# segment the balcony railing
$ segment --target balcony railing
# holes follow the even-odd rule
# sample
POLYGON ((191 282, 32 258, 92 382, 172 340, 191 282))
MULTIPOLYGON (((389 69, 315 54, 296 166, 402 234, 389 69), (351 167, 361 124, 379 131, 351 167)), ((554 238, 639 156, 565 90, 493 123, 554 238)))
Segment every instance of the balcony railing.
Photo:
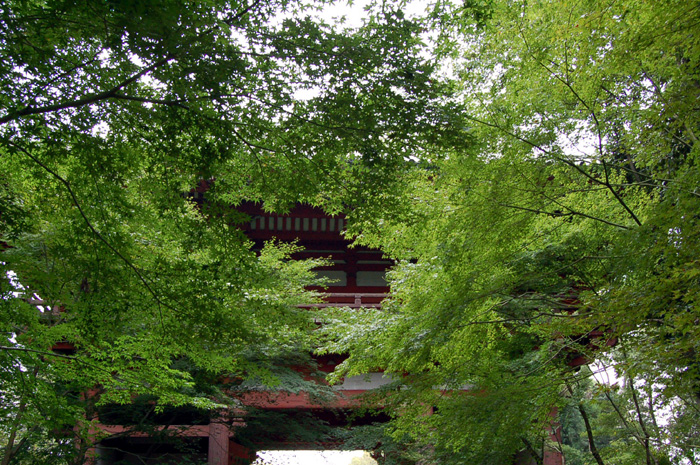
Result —
POLYGON ((381 302, 389 295, 385 293, 324 293, 325 302, 321 303, 303 305, 300 307, 309 308, 345 307, 354 308, 381 308, 381 302))
MULTIPOLYGON (((381 308, 381 302, 389 295, 386 293, 323 293, 324 302, 320 303, 300 305, 300 307, 307 308, 345 307, 354 308, 381 308)), ((42 299, 34 298, 25 299, 29 304, 37 307, 42 313, 44 318, 49 319, 59 317, 62 311, 62 307, 55 303, 52 305, 42 299)))

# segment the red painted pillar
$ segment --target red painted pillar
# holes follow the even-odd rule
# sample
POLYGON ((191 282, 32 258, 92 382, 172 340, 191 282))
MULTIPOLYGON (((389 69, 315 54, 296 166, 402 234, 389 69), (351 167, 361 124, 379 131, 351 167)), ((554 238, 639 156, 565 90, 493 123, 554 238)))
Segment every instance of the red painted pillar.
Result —
POLYGON ((210 423, 209 428, 208 462, 208 465, 229 465, 229 429, 226 424, 215 422, 217 423, 210 423))
POLYGON ((556 420, 558 413, 556 406, 549 414, 552 418, 551 425, 548 430, 550 436, 549 438, 551 442, 558 446, 554 446, 545 444, 543 452, 543 465, 564 465, 564 459, 561 450, 561 428, 556 420))
POLYGON ((558 450, 550 448, 545 448, 543 456, 543 465, 564 465, 564 461, 562 453, 558 450))
POLYGON ((253 450, 239 444, 231 440, 229 447, 230 465, 248 465, 255 461, 256 457, 256 452, 253 450))

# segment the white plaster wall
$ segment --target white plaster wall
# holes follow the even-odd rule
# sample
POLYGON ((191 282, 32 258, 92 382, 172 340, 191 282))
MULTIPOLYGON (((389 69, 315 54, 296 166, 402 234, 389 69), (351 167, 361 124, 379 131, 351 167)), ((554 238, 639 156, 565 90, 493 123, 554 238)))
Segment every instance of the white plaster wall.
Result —
POLYGON ((378 372, 380 373, 371 373, 364 375, 359 375, 345 378, 343 383, 334 386, 334 389, 342 391, 343 390, 367 390, 374 389, 392 382, 392 380, 389 376, 385 376, 384 373, 378 372))

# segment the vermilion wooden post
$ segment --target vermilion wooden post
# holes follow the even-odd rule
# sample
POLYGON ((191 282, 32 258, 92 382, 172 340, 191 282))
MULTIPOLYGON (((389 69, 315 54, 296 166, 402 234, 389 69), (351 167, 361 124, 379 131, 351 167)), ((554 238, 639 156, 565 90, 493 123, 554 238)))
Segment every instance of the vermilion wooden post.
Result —
POLYGON ((233 441, 230 441, 229 446, 229 465, 249 465, 255 460, 256 456, 256 452, 251 449, 241 445, 233 441))
POLYGON ((217 423, 210 423, 209 428, 208 462, 208 465, 229 465, 229 429, 226 424, 215 422, 217 423))
MULTIPOLYGON (((545 445, 543 452, 543 465, 564 465, 563 455, 560 449, 545 445)), ((561 428, 556 420, 558 413, 556 406, 550 413, 551 418, 552 416, 551 426, 548 428, 550 436, 550 440, 557 444, 561 445, 561 428)))

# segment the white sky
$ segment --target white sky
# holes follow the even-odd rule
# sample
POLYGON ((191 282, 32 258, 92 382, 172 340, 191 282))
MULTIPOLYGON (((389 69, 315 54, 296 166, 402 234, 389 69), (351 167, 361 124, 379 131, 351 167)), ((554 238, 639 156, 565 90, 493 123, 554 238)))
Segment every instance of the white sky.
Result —
MULTIPOLYGON (((345 21, 344 25, 347 27, 358 27, 362 26, 362 19, 366 16, 364 9, 370 2, 370 0, 354 0, 352 5, 348 5, 348 3, 340 1, 331 5, 318 15, 328 21, 345 16, 345 21)), ((423 13, 430 2, 429 0, 410 0, 403 10, 407 18, 414 17, 423 13)))
POLYGON ((267 465, 348 465, 353 457, 361 457, 364 451, 262 451, 257 454, 265 461, 255 460, 254 465, 264 464, 267 465))

